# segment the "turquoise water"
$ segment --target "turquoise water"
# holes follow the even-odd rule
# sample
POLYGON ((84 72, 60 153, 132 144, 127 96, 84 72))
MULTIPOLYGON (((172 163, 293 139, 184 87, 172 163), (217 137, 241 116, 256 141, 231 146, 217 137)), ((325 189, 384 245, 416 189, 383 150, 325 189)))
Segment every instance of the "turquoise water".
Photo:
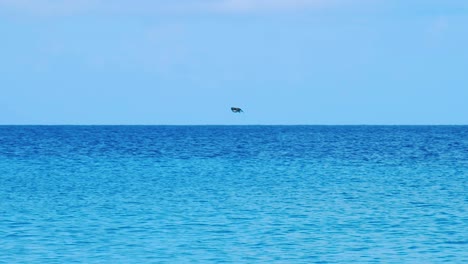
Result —
POLYGON ((0 263, 267 263, 468 263, 468 126, 0 126, 0 263))

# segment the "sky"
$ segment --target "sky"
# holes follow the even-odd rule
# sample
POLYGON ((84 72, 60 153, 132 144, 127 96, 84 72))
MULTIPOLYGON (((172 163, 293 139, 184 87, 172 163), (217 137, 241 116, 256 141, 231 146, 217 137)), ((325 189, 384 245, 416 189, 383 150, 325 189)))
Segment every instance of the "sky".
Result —
POLYGON ((343 125, 360 124, 377 125, 468 124, 468 0, 155 0, 0 0, 0 124, 137 125, 238 125, 267 124, 343 125), (241 107, 245 113, 235 114, 230 111, 231 106, 241 107))

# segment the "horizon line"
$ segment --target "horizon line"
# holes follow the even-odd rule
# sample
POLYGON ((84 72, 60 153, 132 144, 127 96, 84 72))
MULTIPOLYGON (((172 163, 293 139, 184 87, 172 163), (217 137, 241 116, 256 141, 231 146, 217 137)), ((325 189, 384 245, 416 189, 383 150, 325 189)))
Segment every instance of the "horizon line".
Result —
POLYGON ((364 123, 360 124, 0 124, 0 126, 468 126, 468 124, 367 124, 364 123))

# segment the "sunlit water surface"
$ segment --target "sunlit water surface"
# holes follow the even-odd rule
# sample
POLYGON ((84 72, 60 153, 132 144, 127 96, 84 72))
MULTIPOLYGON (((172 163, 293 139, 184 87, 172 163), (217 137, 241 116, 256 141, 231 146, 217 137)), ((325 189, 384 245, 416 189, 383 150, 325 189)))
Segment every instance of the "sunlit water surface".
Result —
POLYGON ((468 263, 468 126, 49 126, 0 126, 0 263, 224 263, 442 263, 468 263))

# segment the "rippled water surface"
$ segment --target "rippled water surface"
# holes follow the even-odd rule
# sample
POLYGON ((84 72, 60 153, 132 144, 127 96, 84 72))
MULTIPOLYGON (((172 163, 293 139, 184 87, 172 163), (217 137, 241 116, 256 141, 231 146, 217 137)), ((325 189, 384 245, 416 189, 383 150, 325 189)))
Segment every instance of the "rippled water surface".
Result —
POLYGON ((468 126, 146 126, 0 126, 0 263, 223 263, 352 263, 468 263, 468 126))

